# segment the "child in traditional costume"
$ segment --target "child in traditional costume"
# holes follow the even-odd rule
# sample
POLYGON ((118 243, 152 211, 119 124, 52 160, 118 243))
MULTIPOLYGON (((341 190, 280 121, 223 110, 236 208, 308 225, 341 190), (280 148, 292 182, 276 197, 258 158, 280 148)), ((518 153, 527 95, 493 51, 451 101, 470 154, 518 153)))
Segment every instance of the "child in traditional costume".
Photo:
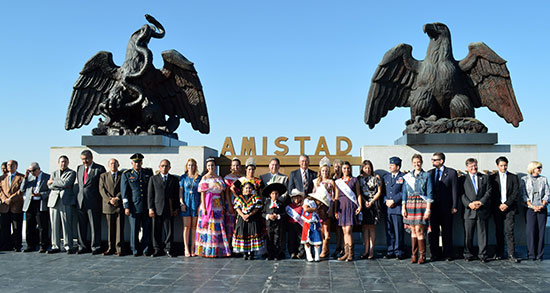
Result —
POLYGON ((263 189, 263 195, 265 199, 265 203, 262 216, 265 220, 266 226, 266 238, 267 258, 268 260, 279 259, 284 259, 284 245, 283 241, 284 225, 284 218, 285 212, 283 203, 277 199, 288 190, 285 185, 280 183, 272 183, 263 189))
POLYGON ((238 214, 233 239, 233 251, 236 253, 242 253, 245 260, 253 260, 256 252, 262 254, 265 250, 264 230, 261 216, 261 212, 263 207, 261 196, 253 192, 254 190, 254 185, 249 182, 245 182, 242 188, 242 194, 236 196, 234 202, 234 208, 238 214))
POLYGON ((311 261, 320 262, 320 245, 322 244, 323 240, 321 236, 321 225, 318 210, 324 205, 326 208, 329 204, 327 194, 319 190, 315 193, 309 194, 307 198, 304 200, 302 216, 303 221, 304 221, 301 238, 301 242, 305 247, 306 258, 308 262, 313 262, 311 261), (314 246, 314 258, 312 255, 311 246, 314 246))

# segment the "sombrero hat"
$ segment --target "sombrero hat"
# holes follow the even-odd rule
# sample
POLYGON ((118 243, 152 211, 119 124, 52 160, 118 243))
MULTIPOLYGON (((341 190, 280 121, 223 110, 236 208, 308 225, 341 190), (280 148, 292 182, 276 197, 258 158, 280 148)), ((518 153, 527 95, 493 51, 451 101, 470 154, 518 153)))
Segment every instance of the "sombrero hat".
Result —
POLYGON ((299 189, 294 188, 290 193, 289 196, 292 197, 299 196, 304 197, 304 192, 297 190, 299 189))
POLYGON ((263 189, 262 193, 264 197, 269 197, 272 191, 276 190, 277 192, 278 190, 279 195, 283 195, 287 190, 286 186, 284 184, 278 183, 272 183, 268 185, 263 189))
POLYGON ((328 194, 319 191, 321 190, 317 189, 315 193, 310 193, 309 196, 319 201, 328 207, 329 205, 329 201, 328 194))

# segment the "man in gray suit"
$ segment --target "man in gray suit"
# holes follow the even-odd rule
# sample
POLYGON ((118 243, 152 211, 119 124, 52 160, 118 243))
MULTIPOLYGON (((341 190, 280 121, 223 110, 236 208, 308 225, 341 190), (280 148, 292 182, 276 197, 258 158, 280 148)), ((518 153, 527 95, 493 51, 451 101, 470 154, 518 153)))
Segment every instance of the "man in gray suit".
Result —
POLYGON ((48 254, 60 252, 61 243, 59 234, 61 227, 63 232, 64 247, 68 254, 74 253, 73 248, 73 215, 75 211, 76 201, 76 195, 73 190, 76 174, 74 170, 69 169, 69 160, 67 156, 61 155, 58 160, 59 170, 54 171, 51 177, 48 181, 48 187, 51 191, 49 196, 47 205, 50 213, 51 229, 51 236, 52 246, 48 254))
POLYGON ((288 190, 298 189, 306 194, 312 193, 313 187, 313 180, 317 177, 317 173, 309 168, 309 156, 302 154, 299 159, 299 164, 300 168, 297 170, 291 172, 289 179, 289 185, 288 190))
POLYGON ((42 172, 38 163, 33 162, 27 170, 20 190, 25 194, 23 210, 26 214, 26 239, 27 247, 23 252, 31 252, 36 250, 36 246, 40 245, 39 253, 46 253, 48 245, 49 219, 47 203, 50 191, 47 185, 50 175, 42 172))
POLYGON ((488 219, 490 215, 490 202, 492 190, 488 175, 478 173, 477 159, 472 158, 466 159, 467 174, 461 177, 459 185, 463 192, 461 198, 465 208, 464 213, 465 236, 464 257, 468 262, 476 258, 473 251, 474 230, 477 230, 479 251, 478 256, 482 262, 487 262, 488 219))
POLYGON ((78 210, 78 239, 79 247, 78 254, 82 254, 92 252, 94 255, 102 253, 100 250, 101 246, 101 226, 102 204, 102 198, 99 191, 99 179, 101 174, 107 172, 103 166, 93 162, 93 156, 90 150, 83 150, 80 155, 83 164, 77 167, 78 192, 77 196, 78 210), (91 228, 91 241, 87 240, 88 228, 91 228))
MULTIPOLYGON (((270 172, 262 175, 260 177, 261 180, 264 184, 266 186, 273 183, 280 183, 288 187, 288 176, 287 176, 283 174, 279 173, 280 166, 280 162, 278 158, 271 158, 269 164, 269 168, 270 172)), ((286 199, 287 195, 288 196, 286 192, 284 194, 279 197, 282 199, 286 199)))

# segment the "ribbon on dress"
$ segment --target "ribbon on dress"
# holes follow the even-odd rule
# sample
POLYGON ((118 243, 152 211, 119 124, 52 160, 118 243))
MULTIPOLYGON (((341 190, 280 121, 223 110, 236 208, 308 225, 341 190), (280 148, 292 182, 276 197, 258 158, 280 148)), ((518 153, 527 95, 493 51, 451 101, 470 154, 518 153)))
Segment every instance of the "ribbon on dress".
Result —
POLYGON ((285 209, 287 215, 297 222, 302 226, 304 225, 304 222, 300 214, 298 213, 288 205, 287 205, 285 209))
POLYGON ((212 205, 213 193, 207 192, 205 195, 205 212, 201 217, 201 227, 204 228, 208 225, 210 217, 211 217, 212 209, 212 205))

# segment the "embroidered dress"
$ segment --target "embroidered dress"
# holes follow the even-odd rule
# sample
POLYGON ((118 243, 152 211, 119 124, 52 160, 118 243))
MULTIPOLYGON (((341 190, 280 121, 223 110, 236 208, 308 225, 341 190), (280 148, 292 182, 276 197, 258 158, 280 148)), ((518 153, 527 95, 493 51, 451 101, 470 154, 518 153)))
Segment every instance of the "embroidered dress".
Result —
MULTIPOLYGON (((339 212, 338 226, 352 226, 360 223, 357 218, 355 212, 358 207, 353 201, 348 198, 340 188, 336 185, 337 190, 338 189, 339 195, 338 202, 339 200, 338 214, 339 212)), ((347 182, 344 181, 349 187, 355 193, 355 189, 354 187, 357 181, 357 177, 350 177, 347 182)))
POLYGON ((362 212, 363 216, 362 224, 367 225, 375 225, 379 223, 382 216, 381 210, 378 202, 373 202, 370 208, 366 208, 366 202, 373 200, 374 197, 378 191, 378 187, 380 186, 381 182, 380 178, 374 175, 370 176, 366 175, 362 175, 357 177, 360 185, 360 189, 362 193, 362 198, 364 201, 362 212))
MULTIPOLYGON (((325 182, 321 182, 319 186, 323 185, 324 189, 328 192, 329 203, 329 207, 328 207, 323 204, 319 207, 318 212, 319 217, 321 223, 329 219, 329 215, 331 215, 334 213, 333 209, 334 205, 332 204, 334 200, 334 186, 332 182, 333 181, 327 181, 325 182)), ((313 193, 315 193, 317 189, 318 188, 317 183, 318 178, 317 178, 313 180, 314 185, 313 189, 313 193)))
MULTIPOLYGON (((315 212, 306 212, 304 208, 302 215, 302 219, 304 220, 304 224, 302 229, 301 242, 303 244, 308 244, 316 246, 322 244, 322 239, 320 229, 320 220, 318 214, 315 212)), ((306 199, 304 202, 304 206, 308 206, 311 208, 317 208, 317 205, 314 200, 306 199)))
POLYGON ((419 174, 415 176, 412 171, 408 173, 403 177, 405 181, 403 188, 403 197, 402 197, 407 213, 407 217, 402 221, 408 225, 416 225, 420 224, 425 225, 429 223, 424 219, 424 215, 427 208, 427 203, 433 202, 432 185, 432 179, 427 173, 421 170, 419 174))
MULTIPOLYGON (((224 177, 224 181, 226 185, 227 190, 230 192, 231 201, 229 202, 225 202, 225 222, 226 232, 229 239, 229 241, 231 247, 232 243, 231 239, 233 235, 236 218, 236 214, 231 214, 227 212, 229 209, 229 205, 233 204, 234 200, 232 193, 229 189, 231 188, 231 187, 240 177, 235 176, 231 174, 229 174, 224 177)), ((240 195, 241 192, 239 188, 237 188, 236 193, 240 195)))
MULTIPOLYGON (((264 228, 262 224, 261 212, 257 212, 246 221, 241 216, 237 215, 237 219, 233 239, 233 252, 238 253, 257 252, 261 253, 265 252, 264 228)), ((234 205, 235 210, 240 209, 244 215, 249 214, 255 209, 262 209, 263 207, 262 201, 260 195, 256 194, 252 194, 248 195, 239 195, 235 198, 234 205)))
POLYGON ((205 192, 205 201, 204 206, 206 210, 204 214, 200 213, 197 225, 196 240, 195 245, 196 249, 195 253, 204 257, 222 257, 231 255, 224 224, 224 216, 220 194, 223 192, 225 185, 222 178, 218 177, 214 178, 204 178, 199 183, 198 192, 205 192))
POLYGON ((200 203, 200 194, 198 191, 198 186, 202 176, 198 175, 196 179, 185 174, 180 177, 180 187, 183 188, 183 201, 186 206, 186 212, 180 211, 180 217, 198 217, 198 211, 200 203))

